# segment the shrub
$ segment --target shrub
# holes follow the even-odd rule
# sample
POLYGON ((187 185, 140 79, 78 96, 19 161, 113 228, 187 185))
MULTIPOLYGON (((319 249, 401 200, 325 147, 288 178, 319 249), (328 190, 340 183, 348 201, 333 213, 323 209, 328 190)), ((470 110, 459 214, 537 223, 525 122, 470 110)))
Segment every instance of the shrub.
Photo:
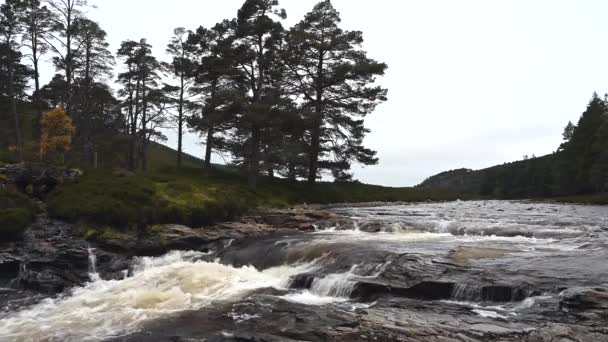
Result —
POLYGON ((35 220, 36 208, 33 202, 28 198, 20 193, 3 190, 0 189, 0 241, 12 241, 21 238, 23 233, 32 222, 35 220))
POLYGON ((154 212, 155 200, 155 191, 154 184, 142 177, 117 177, 98 172, 84 176, 78 181, 62 185, 49 198, 48 205, 49 213, 54 217, 74 222, 79 221, 125 228, 132 225, 138 225, 146 221, 146 216, 154 212))

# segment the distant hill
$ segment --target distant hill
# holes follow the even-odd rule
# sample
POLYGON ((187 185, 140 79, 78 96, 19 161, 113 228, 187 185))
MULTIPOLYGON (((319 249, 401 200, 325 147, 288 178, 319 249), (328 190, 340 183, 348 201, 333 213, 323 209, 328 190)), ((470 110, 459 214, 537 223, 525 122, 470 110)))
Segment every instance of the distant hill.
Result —
MULTIPOLYGON (((155 168, 167 166, 172 166, 176 165, 177 155, 177 150, 163 144, 155 142, 150 142, 148 153, 149 162, 151 167, 155 168)), ((201 167, 204 165, 204 161, 200 158, 183 152, 182 161, 184 167, 201 167)), ((226 170, 228 171, 233 169, 231 166, 222 164, 212 164, 215 169, 226 170)))
MULTIPOLYGON (((177 158, 177 151, 170 147, 160 143, 155 142, 151 142, 148 149, 149 156, 148 156, 150 164, 153 167, 168 165, 175 165, 177 158)), ((184 153, 182 159, 183 164, 186 166, 202 166, 204 162, 203 160, 197 157, 184 153)))
POLYGON ((558 185, 556 166, 559 161, 556 154, 503 164, 480 170, 460 169, 444 172, 430 177, 417 187, 424 189, 433 189, 478 194, 498 198, 521 198, 544 197, 567 195, 558 185))
POLYGON ((577 124, 569 122, 563 133, 563 142, 553 154, 541 157, 536 157, 476 171, 464 169, 449 171, 431 177, 418 186, 422 188, 470 192, 498 198, 527 198, 556 197, 588 195, 608 197, 608 95, 603 100, 595 93, 577 124))
POLYGON ((428 178, 417 187, 427 189, 433 189, 446 190, 460 192, 469 192, 478 193, 481 189, 481 181, 483 178, 483 171, 475 171, 471 169, 464 168, 443 172, 428 178))

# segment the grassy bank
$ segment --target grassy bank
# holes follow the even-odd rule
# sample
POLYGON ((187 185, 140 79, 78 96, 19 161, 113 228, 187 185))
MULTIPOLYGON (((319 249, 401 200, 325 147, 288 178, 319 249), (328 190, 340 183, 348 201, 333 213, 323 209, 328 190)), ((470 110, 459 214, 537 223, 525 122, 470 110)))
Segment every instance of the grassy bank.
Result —
POLYGON ((563 197, 555 198, 554 200, 560 203, 580 204, 593 205, 608 205, 608 194, 602 194, 598 195, 580 195, 563 197))
POLYGON ((15 240, 21 237, 24 230, 32 223, 35 218, 36 210, 36 206, 29 198, 22 194, 5 190, 0 188, 0 241, 10 241, 15 240))
POLYGON ((354 183, 320 183, 311 188, 307 184, 275 179, 262 179, 256 192, 249 190, 246 179, 237 173, 223 170, 204 170, 192 167, 179 168, 162 168, 155 171, 128 176, 118 176, 109 171, 99 171, 87 172, 80 180, 62 185, 48 198, 49 212, 53 217, 70 221, 77 221, 89 224, 126 228, 131 227, 142 227, 156 224, 177 223, 197 227, 232 219, 251 209, 258 207, 285 207, 298 204, 350 203, 380 201, 392 202, 437 201, 453 200, 467 197, 460 195, 446 192, 407 188, 392 188, 354 183))

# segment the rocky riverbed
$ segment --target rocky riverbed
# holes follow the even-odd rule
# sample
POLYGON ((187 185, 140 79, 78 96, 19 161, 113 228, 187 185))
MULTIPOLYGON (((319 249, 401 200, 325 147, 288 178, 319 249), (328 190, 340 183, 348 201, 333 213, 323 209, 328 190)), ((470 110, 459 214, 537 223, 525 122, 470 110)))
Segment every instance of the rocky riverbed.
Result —
POLYGON ((122 235, 100 241, 87 241, 74 234, 75 227, 40 216, 23 242, 0 246, 0 300, 5 310, 0 315, 0 340, 15 341, 591 341, 608 341, 608 207, 602 207, 494 201, 346 208, 337 208, 332 211, 309 210, 265 211, 254 213, 237 222, 199 229, 176 226, 157 227, 154 233, 122 235))

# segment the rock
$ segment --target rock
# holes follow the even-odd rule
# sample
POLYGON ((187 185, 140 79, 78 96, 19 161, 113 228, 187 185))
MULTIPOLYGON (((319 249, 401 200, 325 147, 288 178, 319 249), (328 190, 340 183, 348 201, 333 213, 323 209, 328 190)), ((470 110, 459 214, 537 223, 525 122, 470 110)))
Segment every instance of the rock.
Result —
POLYGON ((453 259, 455 263, 460 264, 466 264, 472 261, 480 259, 487 259, 498 258, 506 255, 513 252, 508 250, 490 248, 470 247, 466 247, 460 246, 450 251, 449 258, 453 259))
POLYGON ((2 177, 1 183, 7 183, 14 184, 20 191, 37 197, 49 193, 59 184, 68 180, 73 180, 82 176, 83 172, 78 169, 70 169, 62 167, 51 166, 40 164, 9 164, 0 167, 0 177, 2 177))
POLYGON ((74 285, 72 282, 68 283, 55 272, 50 269, 44 269, 40 271, 26 271, 24 275, 19 280, 19 287, 27 290, 31 290, 48 294, 53 294, 61 292, 68 287, 67 284, 74 285))
POLYGON ((43 211, 34 223, 26 233, 23 240, 15 243, 0 245, 0 286, 11 287, 15 289, 31 291, 48 295, 53 295, 76 286, 81 286, 90 280, 89 269, 89 248, 93 247, 97 262, 97 271, 103 279, 116 279, 121 275, 123 270, 129 268, 128 258, 123 255, 112 253, 99 248, 77 235, 73 225, 49 219, 43 211))
POLYGON ((221 246, 232 240, 237 240, 268 237, 276 235, 297 234, 303 232, 315 231, 316 226, 312 217, 325 217, 329 222, 338 216, 330 214, 295 211, 262 211, 243 217, 240 221, 223 223, 201 228, 193 228, 181 225, 168 224, 149 227, 147 231, 126 233, 94 241, 107 250, 132 256, 159 256, 174 250, 190 250, 205 251, 209 249, 216 249, 213 245, 221 246))
POLYGON ((593 319, 603 318, 604 319, 608 319, 608 286, 602 287, 580 287, 568 289, 561 293, 560 309, 563 311, 588 318, 593 319))
POLYGON ((289 210, 272 210, 260 211, 252 214, 249 218, 253 219, 257 222, 272 226, 281 229, 297 229, 303 231, 313 231, 317 229, 323 229, 331 226, 335 226, 336 223, 344 220, 345 219, 333 213, 328 211, 301 209, 293 209, 289 210))

